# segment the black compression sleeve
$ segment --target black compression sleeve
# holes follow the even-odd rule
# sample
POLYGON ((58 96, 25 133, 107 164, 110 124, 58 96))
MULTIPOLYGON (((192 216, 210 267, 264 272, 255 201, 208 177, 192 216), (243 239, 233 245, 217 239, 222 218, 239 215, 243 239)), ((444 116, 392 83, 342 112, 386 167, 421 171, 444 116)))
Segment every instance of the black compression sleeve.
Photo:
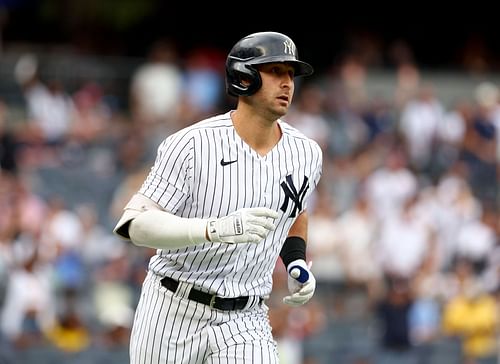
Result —
POLYGON ((280 256, 286 268, 292 261, 299 259, 306 260, 306 244, 305 240, 300 237, 296 236, 287 237, 281 250, 280 256))

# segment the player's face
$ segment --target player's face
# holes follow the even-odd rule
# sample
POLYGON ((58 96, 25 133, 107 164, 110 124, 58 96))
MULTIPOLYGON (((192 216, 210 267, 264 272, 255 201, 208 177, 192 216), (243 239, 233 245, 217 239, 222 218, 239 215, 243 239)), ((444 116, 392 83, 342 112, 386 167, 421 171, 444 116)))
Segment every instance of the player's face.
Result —
POLYGON ((294 67, 285 63, 271 63, 258 66, 262 81, 262 86, 255 95, 261 104, 278 117, 280 117, 286 114, 291 104, 294 92, 294 67))

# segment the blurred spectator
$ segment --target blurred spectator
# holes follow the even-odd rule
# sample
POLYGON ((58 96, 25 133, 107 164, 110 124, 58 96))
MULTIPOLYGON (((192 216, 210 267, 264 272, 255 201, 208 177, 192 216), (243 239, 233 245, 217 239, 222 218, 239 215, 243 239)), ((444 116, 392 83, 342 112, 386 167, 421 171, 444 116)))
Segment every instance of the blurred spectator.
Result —
POLYGON ((88 270, 92 271, 116 255, 116 251, 122 251, 123 242, 116 238, 110 231, 100 224, 98 212, 94 203, 85 203, 76 206, 75 211, 80 221, 82 230, 79 244, 76 248, 82 260, 82 262, 88 270))
POLYGON ((57 317, 53 326, 47 330, 46 335, 50 343, 63 352, 67 352, 71 353, 84 351, 86 349, 91 345, 91 332, 84 322, 76 304, 78 297, 74 295, 75 291, 68 291, 59 299, 62 299, 64 304, 62 309, 59 310, 57 317))
POLYGON ((438 124, 437 132, 439 141, 450 145, 456 148, 462 143, 465 132, 465 126, 468 120, 469 120, 473 117, 474 109, 470 100, 464 99, 456 101, 451 109, 446 111, 441 123, 438 124))
POLYGON ((330 197, 335 204, 336 213, 342 213, 348 210, 352 207, 356 200, 362 174, 360 164, 356 157, 351 155, 345 155, 347 156, 330 157, 326 156, 324 159, 324 167, 323 174, 327 182, 323 183, 320 181, 322 188, 332 197, 330 197))
POLYGON ((414 354, 412 351, 412 345, 410 337, 409 315, 413 300, 408 280, 395 277, 391 277, 387 282, 387 291, 376 307, 376 311, 377 317, 381 326, 381 351, 379 354, 380 363, 388 364, 403 363, 413 363, 414 354))
POLYGON ((415 99, 421 84, 421 73, 414 61, 412 56, 407 57, 402 60, 398 61, 396 72, 396 84, 394 92, 394 105, 397 113, 400 113, 406 106, 409 101, 415 99))
POLYGON ((409 164, 418 171, 428 168, 431 159, 438 126, 442 123, 445 111, 444 106, 435 95, 434 85, 427 83, 420 87, 417 95, 406 103, 401 112, 401 117, 399 125, 399 130, 405 141, 405 145, 409 159, 409 164))
POLYGON ((347 108, 356 113, 364 109, 364 106, 367 101, 367 95, 366 84, 368 71, 367 70, 366 65, 360 57, 354 53, 347 53, 341 61, 339 68, 339 79, 341 83, 342 93, 345 98, 347 108))
POLYGON ((7 267, 10 267, 13 263, 13 248, 12 243, 19 234, 20 230, 19 225, 18 210, 15 203, 15 198, 12 193, 17 183, 17 179, 13 176, 9 174, 0 174, 0 211, 3 211, 0 215, 0 265, 4 266, 7 274, 7 267))
MULTIPOLYGON (((43 257, 54 262, 59 258, 63 259, 64 254, 68 253, 68 259, 71 255, 76 259, 75 264, 80 258, 72 253, 77 249, 80 243, 80 238, 82 234, 82 228, 80 220, 76 214, 70 210, 61 196, 55 195, 48 198, 48 208, 42 228, 40 241, 43 257)), ((63 281, 67 278, 63 275, 58 277, 63 281)))
POLYGON ((85 144, 99 141, 106 133, 110 129, 111 109, 104 101, 104 96, 102 88, 97 82, 87 81, 71 96, 75 107, 68 133, 71 140, 80 144, 85 144))
POLYGON ((496 223, 490 217, 491 212, 483 211, 479 219, 464 222, 458 229, 456 240, 455 253, 455 258, 466 259, 473 263, 473 265, 477 274, 483 273, 489 259, 489 255, 493 250, 498 239, 498 238, 492 224, 496 223))
POLYGON ((335 220, 335 229, 333 233, 336 238, 339 252, 338 254, 345 273, 345 280, 348 286, 357 289, 361 289, 368 299, 371 305, 379 295, 381 287, 382 271, 378 263, 374 258, 376 254, 375 238, 377 233, 378 225, 376 217, 371 210, 363 193, 360 193, 357 199, 351 209, 344 212, 335 220))
POLYGON ((11 207, 15 209, 15 213, 17 221, 15 225, 18 229, 17 234, 28 234, 35 237, 39 237, 45 222, 47 210, 47 204, 45 200, 34 192, 33 183, 27 175, 20 175, 13 180, 13 185, 9 195, 13 198, 11 207))
POLYGON ((361 115, 367 128, 367 143, 380 142, 389 142, 396 126, 396 113, 390 101, 385 99, 379 95, 374 95, 369 101, 368 99, 366 106, 361 115))
POLYGON ((475 273, 473 265, 469 260, 459 258, 454 260, 449 270, 443 273, 442 285, 440 285, 441 289, 440 296, 444 303, 449 301, 457 296, 464 294, 465 288, 478 279, 475 273))
POLYGON ((13 131, 9 128, 8 121, 8 114, 9 110, 7 105, 4 101, 0 99, 0 173, 7 173, 16 174, 18 169, 17 160, 17 148, 18 144, 17 139, 13 131))
POLYGON ((324 91, 326 96, 324 103, 324 113, 329 122, 332 129, 330 133, 329 149, 325 151, 329 154, 346 156, 355 153, 359 148, 365 144, 369 137, 369 131, 362 117, 362 113, 366 108, 367 103, 366 86, 366 75, 367 71, 365 67, 356 56, 347 54, 338 65, 332 65, 330 72, 325 79, 324 91))
POLYGON ((497 330, 499 321, 497 304, 494 296, 485 291, 479 280, 472 279, 465 282, 460 293, 446 302, 443 308, 443 319, 442 323, 445 334, 452 336, 457 336, 462 339, 464 360, 466 363, 481 364, 497 364, 497 330))
POLYGON ((62 81, 55 78, 51 78, 46 81, 40 79, 38 59, 34 56, 29 54, 23 56, 19 59, 15 70, 18 81, 22 88, 26 103, 31 133, 35 138, 41 138, 42 142, 49 145, 56 145, 61 143, 69 130, 72 116, 74 111, 74 106, 72 98, 66 91, 62 81))
POLYGON ((459 160, 461 147, 464 138, 466 125, 472 119, 474 111, 472 103, 468 100, 457 100, 451 109, 445 112, 441 122, 437 125, 435 145, 435 153, 431 159, 430 164, 431 172, 433 179, 437 179, 450 168, 459 160))
POLYGON ((419 361, 418 364, 425 364, 430 363, 435 352, 435 344, 441 336, 441 303, 439 300, 439 288, 436 284, 436 279, 426 278, 414 281, 412 289, 414 293, 414 300, 410 309, 408 318, 409 322, 409 332, 411 344, 414 348, 419 361))
POLYGON ((436 239, 437 245, 436 258, 440 269, 444 270, 448 269, 455 254, 456 248, 457 235, 460 227, 470 221, 477 220, 482 212, 482 207, 481 203, 473 194, 467 181, 468 171, 467 166, 463 163, 457 162, 444 174, 440 178, 437 182, 434 192, 429 196, 428 201, 429 212, 434 211, 434 216, 429 213, 436 229, 437 233, 436 239))
POLYGON ((495 237, 495 244, 491 251, 488 255, 486 265, 482 277, 486 290, 500 296, 500 216, 497 210, 493 209, 485 209, 484 214, 485 214, 484 219, 485 223, 493 229, 495 237))
POLYGON ((389 151, 384 163, 384 165, 374 170, 365 180, 365 190, 366 196, 370 209, 374 212, 377 219, 382 220, 400 212, 406 202, 415 196, 418 190, 418 182, 416 177, 410 169, 409 169, 405 152, 399 147, 392 147, 389 151))
POLYGON ((149 127, 161 124, 161 126, 166 127, 172 131, 178 128, 177 122, 178 112, 183 85, 183 74, 179 64, 179 57, 176 45, 173 41, 166 39, 159 39, 152 44, 148 53, 147 61, 138 68, 133 74, 130 86, 130 107, 133 120, 138 123, 147 123, 149 127))
POLYGON ((225 55, 215 48, 201 47, 193 50, 186 55, 184 59, 184 66, 183 105, 182 120, 192 120, 201 119, 217 110, 221 105, 222 96, 225 95, 225 86, 221 75, 223 75, 225 62, 225 55))
POLYGON ((475 99, 477 107, 473 116, 466 125, 462 146, 460 153, 460 159, 466 163, 471 172, 469 176, 469 182, 476 196, 484 201, 492 201, 498 198, 498 158, 497 153, 500 143, 496 126, 500 113, 499 97, 500 93, 497 86, 490 82, 483 82, 476 87, 475 92, 475 99))
POLYGON ((345 273, 339 252, 339 237, 335 220, 336 214, 334 203, 328 196, 324 190, 319 189, 319 193, 315 207, 309 217, 308 256, 308 260, 313 262, 311 269, 315 276, 317 283, 317 294, 322 295, 328 307, 333 308, 339 301, 336 296, 342 290, 345 280, 345 273))
POLYGON ((14 243, 19 246, 19 252, 16 256, 16 263, 9 276, 5 302, 1 311, 0 319, 2 333, 15 346, 21 348, 39 345, 44 342, 44 335, 55 323, 55 299, 54 292, 51 282, 51 271, 50 267, 40 262, 36 242, 28 241, 18 241, 14 243))
POLYGON ((128 246, 122 243, 115 246, 108 258, 99 265, 93 272, 94 285, 93 289, 92 300, 95 308, 95 312, 102 335, 103 344, 109 346, 127 346, 134 313, 134 308, 137 302, 137 297, 134 296, 133 284, 130 280, 133 273, 132 264, 129 260, 128 250, 128 246))
POLYGON ((434 235, 432 229, 425 220, 422 220, 418 213, 418 199, 415 197, 405 202, 400 212, 389 216, 382 222, 376 237, 376 246, 375 257, 381 266, 384 275, 404 278, 410 280, 418 274, 422 268, 424 268, 427 260, 432 258, 435 247, 433 239, 434 235))

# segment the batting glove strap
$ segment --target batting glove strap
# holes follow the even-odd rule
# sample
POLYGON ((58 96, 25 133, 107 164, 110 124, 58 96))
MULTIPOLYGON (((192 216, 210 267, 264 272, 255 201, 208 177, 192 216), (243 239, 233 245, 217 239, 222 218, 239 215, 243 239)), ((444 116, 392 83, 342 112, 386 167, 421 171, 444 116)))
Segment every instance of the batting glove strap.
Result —
POLYGON ((284 297, 283 302, 291 306, 299 306, 304 304, 310 300, 314 294, 316 286, 316 280, 310 269, 311 263, 307 264, 304 260, 299 259, 292 262, 287 266, 288 278, 288 288, 291 295, 284 297))
POLYGON ((209 220, 207 226, 207 230, 210 241, 214 242, 233 243, 257 243, 266 238, 270 231, 275 230, 274 220, 279 216, 276 211, 265 208, 257 207, 259 208, 244 208, 236 211, 225 217, 209 220))

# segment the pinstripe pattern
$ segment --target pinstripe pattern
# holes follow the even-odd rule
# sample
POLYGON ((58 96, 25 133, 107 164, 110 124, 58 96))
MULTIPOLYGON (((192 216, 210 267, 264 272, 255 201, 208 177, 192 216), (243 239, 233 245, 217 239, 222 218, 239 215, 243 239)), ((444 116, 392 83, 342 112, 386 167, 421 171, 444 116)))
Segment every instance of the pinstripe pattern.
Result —
MULTIPOLYGON (((182 217, 222 217, 242 207, 267 207, 280 212, 285 196, 280 185, 290 173, 296 186, 300 187, 306 175, 311 185, 304 200, 304 207, 321 174, 321 152, 318 145, 284 122, 280 122, 283 132, 283 136, 277 146, 264 157, 259 155, 240 139, 233 127, 228 113, 203 121, 168 137, 159 147, 158 156, 140 192, 168 210, 182 217), (226 166, 221 166, 220 159, 238 161, 226 166)), ((294 219, 287 218, 295 205, 290 202, 286 213, 281 213, 277 221, 277 229, 268 235, 265 241, 259 244, 224 244, 210 243, 169 251, 161 251, 151 260, 150 269, 161 276, 167 275, 179 280, 189 282, 224 297, 235 297, 243 295, 268 296, 272 287, 272 272, 283 242, 294 219)))
POLYGON ((136 313, 130 347, 131 364, 169 363, 174 364, 231 363, 278 364, 277 350, 269 324, 267 305, 263 305, 256 309, 241 311, 225 311, 211 310, 208 306, 186 299, 180 290, 175 294, 167 290, 160 285, 159 277, 150 272, 145 280, 141 297, 136 313))
POLYGON ((259 305, 247 310, 222 312, 186 299, 190 286, 224 297, 250 296, 265 297, 270 295, 272 287, 272 274, 283 243, 295 218, 290 217, 296 205, 285 193, 281 183, 292 183, 290 190, 299 190, 306 179, 303 210, 321 175, 322 161, 321 150, 317 144, 283 121, 279 121, 283 134, 278 144, 265 156, 260 156, 244 142, 235 131, 228 112, 197 123, 170 136, 159 146, 156 161, 139 191, 167 210, 181 217, 194 218, 222 217, 243 207, 267 207, 279 212, 275 231, 271 232, 264 241, 258 244, 239 244, 207 243, 174 250, 160 250, 151 258, 148 275, 136 313, 131 343, 131 363, 277 363, 276 350, 269 325, 266 305, 259 305), (181 282, 175 296, 160 285, 158 279, 164 276, 169 276, 181 282), (220 160, 236 162, 223 166, 220 160))

